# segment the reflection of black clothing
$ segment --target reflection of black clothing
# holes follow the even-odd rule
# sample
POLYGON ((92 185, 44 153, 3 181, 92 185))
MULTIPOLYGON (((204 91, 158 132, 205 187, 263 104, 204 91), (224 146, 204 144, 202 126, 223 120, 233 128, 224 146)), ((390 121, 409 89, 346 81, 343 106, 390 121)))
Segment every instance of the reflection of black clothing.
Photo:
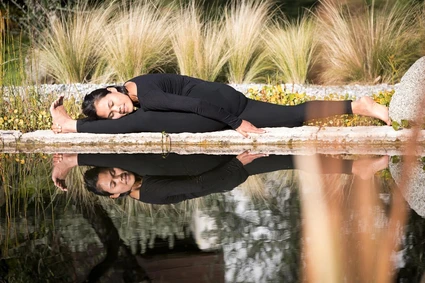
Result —
POLYGON ((238 159, 234 158, 232 160, 207 172, 194 176, 147 176, 143 177, 142 185, 140 189, 140 200, 144 202, 161 204, 162 203, 176 203, 184 200, 191 199, 215 193, 228 191, 233 189, 245 181, 249 175, 242 164, 238 159))
POLYGON ((137 85, 137 94, 141 108, 126 116, 115 120, 99 120, 95 121, 77 120, 77 132, 104 133, 160 132, 178 133, 183 132, 207 132, 223 130, 227 128, 235 129, 240 126, 242 120, 246 120, 258 127, 290 127, 301 126, 307 119, 326 117, 341 114, 352 114, 351 101, 313 101, 294 106, 285 106, 251 100, 247 98, 240 92, 225 84, 203 81, 199 79, 173 74, 149 74, 136 77, 130 80, 137 85))
POLYGON ((227 155, 207 155, 203 154, 185 155, 180 155, 172 153, 166 155, 146 153, 148 154, 141 153, 137 154, 78 154, 78 165, 88 165, 100 167, 111 167, 120 168, 134 173, 140 176, 145 176, 149 175, 154 176, 168 176, 191 175, 197 175, 210 170, 231 160, 235 156, 227 155))
MULTIPOLYGON (((294 156, 288 155, 275 155, 259 158, 244 167, 235 156, 225 155, 185 155, 169 154, 165 159, 162 155, 150 154, 78 154, 78 164, 105 167, 117 167, 134 173, 143 177, 142 186, 140 190, 140 200, 144 202, 159 204, 174 203, 214 193, 227 191, 231 190, 245 181, 248 176, 252 175, 280 170, 286 170, 295 169, 294 162, 294 156)), ((342 160, 318 155, 324 173, 351 173, 352 164, 351 160, 342 160)), ((308 155, 300 158, 310 158, 308 155)))

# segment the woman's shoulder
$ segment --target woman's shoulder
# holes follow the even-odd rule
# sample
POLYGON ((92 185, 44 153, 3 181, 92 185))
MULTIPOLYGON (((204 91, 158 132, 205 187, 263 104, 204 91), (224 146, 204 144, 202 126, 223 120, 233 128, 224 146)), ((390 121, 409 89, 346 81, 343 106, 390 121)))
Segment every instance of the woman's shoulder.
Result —
POLYGON ((146 74, 140 75, 129 80, 134 82, 143 80, 152 81, 160 80, 164 79, 173 78, 182 78, 187 77, 182 75, 169 73, 155 73, 151 74, 146 74))

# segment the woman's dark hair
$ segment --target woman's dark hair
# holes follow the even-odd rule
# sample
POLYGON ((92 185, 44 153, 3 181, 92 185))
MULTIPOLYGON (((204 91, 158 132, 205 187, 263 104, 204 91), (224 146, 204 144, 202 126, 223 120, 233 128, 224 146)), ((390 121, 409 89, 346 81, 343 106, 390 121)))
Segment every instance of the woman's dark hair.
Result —
MULTIPOLYGON (((99 174, 106 171, 109 171, 110 168, 104 167, 95 167, 88 170, 84 173, 84 179, 85 185, 88 190, 89 191, 97 195, 104 196, 108 196, 112 195, 112 194, 101 189, 97 186, 99 174)), ((131 191, 127 191, 129 192, 121 193, 119 197, 123 197, 129 195, 131 191)))
POLYGON ((108 94, 112 92, 107 89, 110 88, 116 88, 118 92, 128 95, 128 93, 127 89, 123 86, 108 86, 105 88, 97 89, 86 95, 85 96, 82 105, 82 111, 85 116, 87 116, 88 119, 92 120, 103 119, 96 114, 95 103, 96 102, 107 95, 108 94))

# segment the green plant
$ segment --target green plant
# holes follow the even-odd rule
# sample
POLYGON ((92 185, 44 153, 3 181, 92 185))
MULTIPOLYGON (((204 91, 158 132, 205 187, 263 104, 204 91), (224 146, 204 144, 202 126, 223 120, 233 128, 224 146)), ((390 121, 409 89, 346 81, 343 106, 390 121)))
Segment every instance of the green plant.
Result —
POLYGON ((270 55, 270 59, 274 63, 274 67, 280 71, 283 82, 288 83, 306 83, 309 73, 317 58, 316 49, 317 51, 317 32, 314 20, 310 16, 303 15, 296 23, 284 22, 283 27, 276 23, 273 28, 269 28, 265 34, 264 40, 267 44, 270 55))
POLYGON ((227 65, 228 80, 233 83, 245 83, 254 81, 265 70, 270 69, 270 65, 267 59, 267 51, 264 47, 264 40, 260 37, 268 25, 269 19, 274 15, 271 11, 272 1, 246 0, 234 1, 224 10, 225 32, 227 48, 231 51, 227 65))
POLYGON ((372 5, 358 8, 354 11, 346 5, 334 1, 322 0, 317 15, 320 29, 321 59, 322 70, 320 79, 325 83, 339 83, 358 82, 369 83, 381 80, 385 82, 393 82, 399 79, 404 72, 418 57, 418 45, 421 40, 419 36, 418 27, 416 19, 419 12, 419 5, 387 4, 377 9, 372 0, 372 5))
POLYGON ((107 69, 112 75, 116 79, 123 81, 138 75, 160 70, 171 61, 170 55, 171 49, 171 44, 169 36, 172 32, 173 20, 170 9, 159 9, 157 6, 160 1, 146 1, 135 3, 125 2, 118 7, 115 15, 103 32, 102 40, 104 48, 102 51, 102 57, 107 63, 107 69))
POLYGON ((91 8, 86 4, 76 5, 75 10, 62 12, 58 18, 52 19, 44 29, 41 35, 36 42, 36 47, 39 51, 37 60, 43 69, 58 82, 65 83, 84 82, 95 78, 100 75, 99 66, 103 66, 100 55, 100 52, 104 43, 102 36, 106 26, 107 21, 111 16, 113 9, 113 5, 107 5, 91 8))
POLYGON ((191 3, 181 8, 175 23, 175 29, 171 37, 174 55, 177 61, 180 74, 197 77, 205 80, 214 81, 222 71, 223 67, 228 60, 230 53, 225 44, 225 38, 223 35, 225 31, 221 18, 211 20, 205 23, 203 22, 200 8, 196 6, 195 1, 191 1, 191 3))

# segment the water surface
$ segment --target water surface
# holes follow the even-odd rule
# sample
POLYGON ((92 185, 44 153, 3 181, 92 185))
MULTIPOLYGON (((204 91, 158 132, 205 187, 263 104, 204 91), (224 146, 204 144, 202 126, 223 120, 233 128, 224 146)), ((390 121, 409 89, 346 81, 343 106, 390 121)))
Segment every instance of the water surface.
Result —
POLYGON ((1 159, 0 220, 0 277, 9 282, 154 282, 287 282, 314 281, 316 268, 326 272, 326 276, 337 282, 358 282, 382 278, 381 270, 398 282, 419 282, 424 272, 425 216, 422 200, 422 161, 418 158, 410 179, 409 192, 403 189, 402 177, 408 174, 402 169, 403 158, 393 157, 383 166, 385 158, 377 156, 269 156, 258 158, 243 167, 235 156, 155 154, 103 155, 82 154, 77 157, 79 165, 63 173, 68 191, 64 192, 55 187, 52 180, 52 172, 58 173, 60 161, 53 166, 52 156, 39 153, 29 154, 3 154, 1 159), (141 192, 145 199, 155 204, 133 199, 129 196, 116 199, 93 194, 84 187, 84 172, 94 166, 115 167, 139 174, 154 190, 141 192))

